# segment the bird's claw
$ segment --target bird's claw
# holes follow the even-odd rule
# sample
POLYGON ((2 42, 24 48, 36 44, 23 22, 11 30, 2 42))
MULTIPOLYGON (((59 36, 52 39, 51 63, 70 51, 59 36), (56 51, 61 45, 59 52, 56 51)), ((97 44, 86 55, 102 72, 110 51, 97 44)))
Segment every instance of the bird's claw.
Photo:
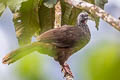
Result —
POLYGON ((68 64, 64 63, 66 64, 62 65, 62 70, 60 71, 64 72, 64 77, 69 76, 71 76, 73 79, 73 75, 68 64))

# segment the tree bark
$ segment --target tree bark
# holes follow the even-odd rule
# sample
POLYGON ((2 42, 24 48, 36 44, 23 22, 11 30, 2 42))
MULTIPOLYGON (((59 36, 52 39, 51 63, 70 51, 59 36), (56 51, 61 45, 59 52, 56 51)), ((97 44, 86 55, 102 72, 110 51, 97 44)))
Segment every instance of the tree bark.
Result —
POLYGON ((61 26, 61 14, 62 16, 61 8, 61 4, 59 0, 55 6, 55 17, 54 28, 62 27, 61 26))

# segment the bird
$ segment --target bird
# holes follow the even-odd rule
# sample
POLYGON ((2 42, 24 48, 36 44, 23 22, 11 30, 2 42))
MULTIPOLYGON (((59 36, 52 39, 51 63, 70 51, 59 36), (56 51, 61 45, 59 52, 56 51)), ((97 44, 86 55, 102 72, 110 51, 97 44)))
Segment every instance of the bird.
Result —
POLYGON ((30 44, 23 47, 17 49, 11 52, 4 57, 2 62, 5 64, 10 64, 18 60, 18 59, 23 57, 23 55, 26 55, 30 53, 30 52, 37 51, 41 53, 46 54, 54 58, 55 61, 60 62, 58 63, 62 66, 62 70, 64 73, 64 77, 68 76, 68 75, 73 77, 72 71, 71 71, 69 66, 66 62, 71 55, 72 55, 83 48, 86 44, 87 45, 90 40, 91 36, 89 28, 87 24, 88 19, 89 21, 89 16, 87 12, 81 12, 78 16, 76 21, 76 25, 72 26, 74 25, 64 25, 58 28, 51 29, 43 33, 39 36, 37 38, 37 42, 34 42, 30 44), (23 51, 23 53, 20 52, 23 51), (45 50, 42 50, 43 49, 45 50))

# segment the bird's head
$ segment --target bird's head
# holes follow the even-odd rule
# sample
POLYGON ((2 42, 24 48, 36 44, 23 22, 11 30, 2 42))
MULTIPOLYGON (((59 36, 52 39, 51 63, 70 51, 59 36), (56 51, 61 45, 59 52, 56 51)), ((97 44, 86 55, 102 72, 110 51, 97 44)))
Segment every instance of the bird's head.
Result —
POLYGON ((84 24, 86 24, 88 19, 90 19, 90 17, 89 17, 87 12, 83 12, 79 14, 77 18, 77 25, 84 24))

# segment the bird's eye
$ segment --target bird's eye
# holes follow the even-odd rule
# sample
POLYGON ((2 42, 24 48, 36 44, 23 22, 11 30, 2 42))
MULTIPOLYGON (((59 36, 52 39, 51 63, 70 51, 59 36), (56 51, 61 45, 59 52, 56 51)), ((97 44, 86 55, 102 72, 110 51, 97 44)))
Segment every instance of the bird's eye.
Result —
POLYGON ((85 16, 88 17, 88 15, 85 16))
POLYGON ((81 15, 81 17, 84 17, 84 15, 81 15))

